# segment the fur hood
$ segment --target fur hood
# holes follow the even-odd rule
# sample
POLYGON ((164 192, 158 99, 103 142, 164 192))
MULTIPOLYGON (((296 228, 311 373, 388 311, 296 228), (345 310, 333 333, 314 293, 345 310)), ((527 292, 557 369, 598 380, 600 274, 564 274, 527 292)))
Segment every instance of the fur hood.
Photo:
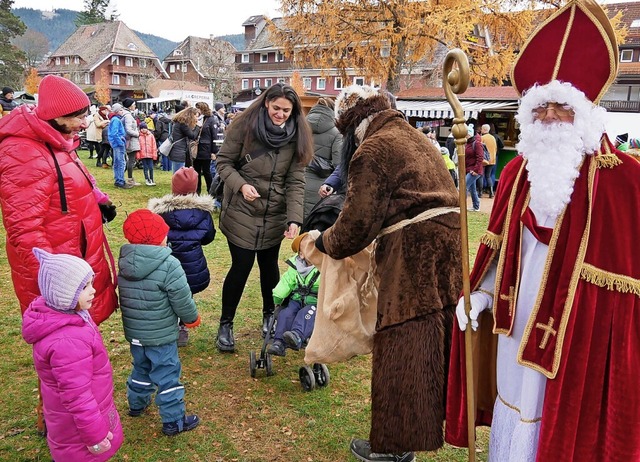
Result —
POLYGON ((213 214, 214 208, 214 198, 208 195, 200 196, 194 193, 191 194, 183 195, 178 195, 168 194, 160 198, 151 198, 148 203, 148 209, 157 214, 162 214, 172 212, 176 210, 193 209, 199 209, 213 214))

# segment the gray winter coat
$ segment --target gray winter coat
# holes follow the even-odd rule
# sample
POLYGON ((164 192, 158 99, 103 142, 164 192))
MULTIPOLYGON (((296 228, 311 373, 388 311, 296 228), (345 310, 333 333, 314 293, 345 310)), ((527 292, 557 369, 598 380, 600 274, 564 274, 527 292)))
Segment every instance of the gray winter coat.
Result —
POLYGON ((126 136, 126 152, 135 152, 140 150, 139 135, 139 130, 136 121, 131 112, 125 109, 123 112, 122 122, 125 130, 126 136))
MULTIPOLYGON (((313 132, 314 146, 314 156, 320 157, 329 161, 334 168, 340 164, 342 143, 342 137, 335 125, 335 115, 333 110, 326 106, 317 105, 312 107, 307 116, 307 120, 311 126, 313 132)), ((305 167, 304 217, 306 218, 313 207, 320 199, 318 191, 328 176, 319 176, 308 167, 305 167)))
POLYGON ((126 340, 135 345, 148 346, 161 346, 177 341, 178 333, 178 317, 187 324, 195 322, 198 316, 197 310, 183 269, 179 261, 172 255, 169 247, 145 245, 124 244, 121 249, 118 264, 119 268, 118 281, 119 295, 124 331, 126 340))
POLYGON ((228 127, 225 140, 217 156, 217 167, 221 178, 224 182, 224 196, 220 218, 220 229, 231 243, 242 248, 252 250, 262 250, 276 246, 283 240, 283 234, 291 222, 301 224, 303 216, 304 166, 295 159, 296 137, 288 144, 278 149, 270 150, 265 154, 247 163, 238 170, 236 167, 239 160, 247 154, 258 152, 264 148, 256 139, 251 146, 244 146, 244 136, 247 129, 245 121, 236 121, 228 127), (255 187, 260 197, 252 202, 245 201, 239 189, 247 183, 255 187))

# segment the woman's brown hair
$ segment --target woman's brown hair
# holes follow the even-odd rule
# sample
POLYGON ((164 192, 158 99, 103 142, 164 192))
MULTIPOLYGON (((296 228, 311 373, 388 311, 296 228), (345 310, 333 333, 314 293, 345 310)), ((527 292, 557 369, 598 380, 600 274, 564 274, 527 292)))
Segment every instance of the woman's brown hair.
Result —
POLYGON ((182 123, 188 125, 191 129, 195 128, 197 121, 197 109, 193 107, 188 108, 184 109, 179 112, 173 117, 172 121, 175 123, 182 123))
POLYGON ((212 113, 211 109, 206 102, 197 102, 195 106, 201 113, 203 116, 208 117, 212 115, 212 113))

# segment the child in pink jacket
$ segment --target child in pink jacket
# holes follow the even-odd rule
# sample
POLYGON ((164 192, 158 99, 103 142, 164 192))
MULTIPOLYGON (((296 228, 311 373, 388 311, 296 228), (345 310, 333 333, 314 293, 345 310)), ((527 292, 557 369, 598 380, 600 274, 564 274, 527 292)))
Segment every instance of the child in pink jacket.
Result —
POLYGON ((34 365, 41 383, 41 393, 47 430, 47 440, 52 458, 57 462, 99 462, 109 460, 123 444, 123 433, 118 413, 114 403, 112 370, 106 349, 99 331, 88 312, 95 294, 92 284, 94 272, 84 260, 74 256, 62 254, 54 255, 35 247, 33 251, 40 264, 38 283, 41 294, 30 304, 23 317, 22 334, 26 342, 33 345, 33 355, 34 365))
POLYGON ((154 169, 154 163, 157 159, 157 144, 153 133, 149 131, 146 123, 142 122, 139 126, 139 138, 140 148, 135 157, 142 162, 145 179, 145 184, 148 186, 155 186, 153 171, 154 169))

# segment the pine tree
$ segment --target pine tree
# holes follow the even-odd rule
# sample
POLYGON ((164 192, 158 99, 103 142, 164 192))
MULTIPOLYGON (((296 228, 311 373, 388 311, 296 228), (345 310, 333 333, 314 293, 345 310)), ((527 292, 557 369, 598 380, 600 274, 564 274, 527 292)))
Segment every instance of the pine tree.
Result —
POLYGON ((11 13, 11 8, 14 0, 0 0, 0 85, 17 88, 21 88, 23 79, 24 71, 25 56, 23 52, 10 43, 12 39, 23 34, 26 30, 26 26, 18 17, 11 13))
POLYGON ((106 14, 107 9, 109 6, 110 0, 84 0, 84 10, 79 13, 75 21, 76 26, 86 25, 99 23, 107 21, 106 14))

